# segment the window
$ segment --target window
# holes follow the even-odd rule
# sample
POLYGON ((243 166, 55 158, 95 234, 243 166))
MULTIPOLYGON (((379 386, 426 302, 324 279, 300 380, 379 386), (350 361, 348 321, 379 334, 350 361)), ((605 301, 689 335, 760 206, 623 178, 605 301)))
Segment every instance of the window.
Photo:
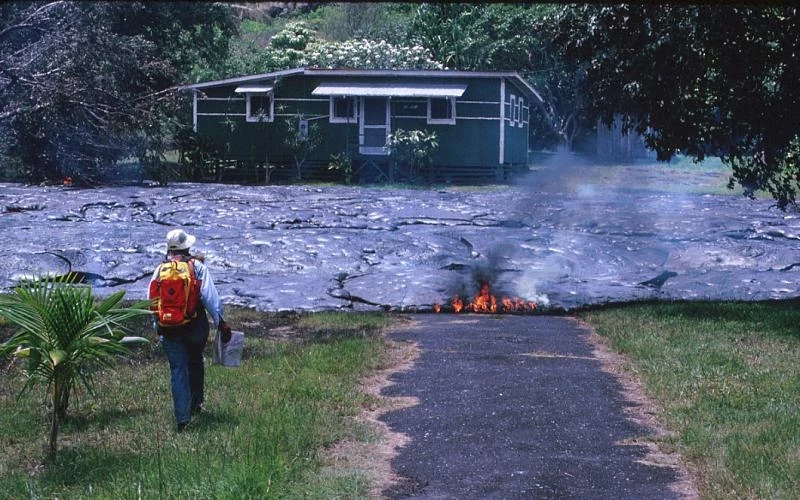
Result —
POLYGON ((517 103, 517 99, 516 95, 512 94, 510 96, 510 110, 508 120, 509 118, 509 126, 514 127, 517 121, 517 114, 519 110, 517 103))
POLYGON ((249 122, 273 122, 273 101, 271 93, 246 93, 246 120, 249 122))
POLYGON ((330 123, 357 123, 356 112, 355 98, 351 97, 337 96, 330 96, 330 123))
POLYGON ((386 147, 391 128, 390 101, 388 97, 362 97, 360 105, 359 136, 359 153, 366 155, 388 155, 390 150, 386 147))
POLYGON ((517 99, 516 108, 516 122, 519 127, 523 127, 523 118, 522 114, 523 104, 523 99, 524 98, 520 97, 517 99))
POLYGON ((427 124, 455 124, 456 120, 455 107, 455 97, 430 97, 428 100, 428 109, 427 124))

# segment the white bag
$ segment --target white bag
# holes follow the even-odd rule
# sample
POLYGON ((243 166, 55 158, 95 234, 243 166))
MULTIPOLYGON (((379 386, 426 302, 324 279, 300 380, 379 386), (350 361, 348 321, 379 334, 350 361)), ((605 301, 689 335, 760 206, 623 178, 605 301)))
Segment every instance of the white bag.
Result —
POLYGON ((244 331, 232 331, 231 339, 227 343, 223 343, 219 332, 216 333, 213 352, 213 364, 220 364, 229 367, 236 367, 240 365, 244 344, 244 331))

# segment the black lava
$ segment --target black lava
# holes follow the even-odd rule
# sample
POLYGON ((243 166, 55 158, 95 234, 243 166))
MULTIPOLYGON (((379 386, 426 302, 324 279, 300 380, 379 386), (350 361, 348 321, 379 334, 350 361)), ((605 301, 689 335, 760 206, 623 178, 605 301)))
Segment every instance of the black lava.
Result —
POLYGON ((183 227, 198 237, 197 251, 204 253, 226 303, 268 310, 427 310, 457 294, 469 296, 479 291, 479 278, 491 281, 492 291, 538 302, 543 309, 575 307, 638 299, 724 299, 757 300, 796 297, 800 233, 797 213, 780 213, 771 201, 697 192, 708 182, 708 172, 675 171, 648 166, 613 167, 585 166, 571 170, 556 164, 545 172, 534 172, 516 187, 426 190, 367 187, 251 186, 208 184, 176 184, 166 187, 126 186, 85 189, 0 184, 0 290, 9 290, 21 277, 45 274, 83 273, 99 295, 127 289, 129 298, 144 298, 150 274, 165 252, 164 237, 171 227, 183 227), (676 189, 676 178, 689 190, 676 189))

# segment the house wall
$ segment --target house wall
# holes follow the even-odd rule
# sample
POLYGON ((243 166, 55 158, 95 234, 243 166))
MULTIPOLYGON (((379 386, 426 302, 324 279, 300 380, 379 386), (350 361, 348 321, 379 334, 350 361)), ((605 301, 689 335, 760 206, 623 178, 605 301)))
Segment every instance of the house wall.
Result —
POLYGON ((505 86, 504 107, 504 164, 527 166, 530 108, 530 103, 524 93, 508 81, 505 86))
MULTIPOLYGON (((314 96, 310 94, 321 82, 351 81, 345 78, 339 78, 292 75, 279 80, 274 84, 274 122, 259 123, 247 122, 245 118, 245 96, 234 92, 236 85, 205 89, 197 101, 197 131, 211 138, 220 150, 233 159, 268 161, 272 163, 291 163, 291 156, 283 144, 288 132, 285 121, 300 113, 318 127, 325 140, 308 160, 326 163, 331 154, 342 153, 350 146, 356 158, 386 161, 387 156, 366 156, 358 154, 358 123, 329 123, 329 98, 325 96, 314 96)), ((409 130, 418 129, 437 132, 440 147, 433 158, 434 165, 494 169, 500 163, 501 131, 500 112, 501 78, 476 78, 467 80, 468 86, 463 96, 456 99, 456 124, 427 124, 427 98, 395 98, 391 100, 392 130, 402 129, 409 130)), ((511 94, 522 97, 523 93, 511 85, 506 85, 503 158, 506 164, 525 164, 527 158, 528 102, 522 103, 519 123, 512 123, 511 94)), ((449 79, 426 79, 433 83, 454 81, 449 79)), ((370 80, 393 82, 392 78, 373 78, 370 80)))

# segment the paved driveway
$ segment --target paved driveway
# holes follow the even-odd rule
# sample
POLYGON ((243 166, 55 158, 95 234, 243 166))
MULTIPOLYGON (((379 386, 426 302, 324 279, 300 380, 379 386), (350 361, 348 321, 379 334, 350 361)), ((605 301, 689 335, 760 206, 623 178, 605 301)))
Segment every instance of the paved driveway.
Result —
POLYGON ((540 316, 434 315, 415 315, 416 325, 391 334, 393 340, 417 342, 422 352, 411 370, 393 375, 391 381, 396 383, 383 391, 385 396, 409 396, 419 398, 419 405, 387 413, 381 418, 393 431, 407 434, 411 439, 391 465, 405 480, 384 493, 391 498, 484 499, 489 498, 515 499, 520 498, 661 499, 681 497, 673 488, 680 479, 677 469, 649 464, 646 447, 628 443, 650 433, 624 416, 625 401, 618 380, 603 370, 580 324, 568 318, 540 316))

